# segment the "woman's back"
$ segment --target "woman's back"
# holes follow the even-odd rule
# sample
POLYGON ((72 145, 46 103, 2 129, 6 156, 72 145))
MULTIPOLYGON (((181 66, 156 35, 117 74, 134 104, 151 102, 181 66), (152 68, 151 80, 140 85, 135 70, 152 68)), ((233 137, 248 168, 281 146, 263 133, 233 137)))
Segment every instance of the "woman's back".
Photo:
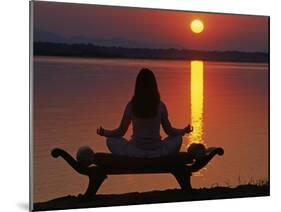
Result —
POLYGON ((180 129, 173 128, 168 118, 168 112, 165 104, 161 102, 156 79, 152 71, 148 69, 142 69, 139 73, 137 77, 134 94, 131 100, 126 107, 119 127, 113 130, 107 130, 101 127, 97 129, 97 133, 108 138, 107 143, 109 149, 116 154, 139 156, 146 156, 144 157, 166 155, 179 151, 182 140, 182 136, 186 133, 192 132, 190 126, 180 129), (133 131, 132 138, 129 142, 123 137, 128 129, 131 122, 133 131), (169 136, 162 141, 160 135, 160 125, 162 125, 164 132, 169 136))
MULTIPOLYGON (((155 117, 147 118, 140 118, 134 115, 131 109, 131 115, 133 132, 132 139, 133 144, 142 149, 152 150, 153 149, 157 149, 160 145, 161 139, 160 134, 161 114, 161 108, 162 102, 159 106, 159 107, 158 111, 155 117)), ((131 107, 131 103, 129 103, 129 107, 131 107)))

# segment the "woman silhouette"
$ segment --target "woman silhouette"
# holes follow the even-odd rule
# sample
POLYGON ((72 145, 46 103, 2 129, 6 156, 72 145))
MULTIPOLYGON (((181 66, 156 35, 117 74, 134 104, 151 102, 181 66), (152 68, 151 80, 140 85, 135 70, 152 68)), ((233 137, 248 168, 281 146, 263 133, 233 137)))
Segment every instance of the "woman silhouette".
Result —
POLYGON ((97 134, 107 137, 107 146, 112 153, 118 155, 123 155, 139 157, 157 157, 164 156, 176 153, 179 151, 182 143, 182 136, 193 131, 193 128, 189 125, 182 129, 173 128, 168 118, 168 113, 165 104, 161 101, 156 80, 152 71, 144 67, 139 73, 136 80, 134 95, 126 107, 120 124, 118 128, 113 130, 107 130, 101 127, 97 129, 97 134), (129 142, 123 137, 132 121, 133 133, 132 138, 129 142), (168 136, 168 137, 162 140, 160 136, 160 124, 168 136))

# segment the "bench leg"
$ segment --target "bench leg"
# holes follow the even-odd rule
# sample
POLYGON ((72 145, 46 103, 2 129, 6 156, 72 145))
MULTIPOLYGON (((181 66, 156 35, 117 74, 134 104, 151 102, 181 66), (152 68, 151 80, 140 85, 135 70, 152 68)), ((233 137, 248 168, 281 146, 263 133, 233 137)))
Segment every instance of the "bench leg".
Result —
POLYGON ((83 194, 83 199, 86 200, 90 200, 91 198, 95 196, 98 190, 104 181, 107 177, 106 175, 101 173, 96 173, 98 174, 89 175, 89 182, 88 187, 84 195, 83 194))
POLYGON ((176 171, 172 173, 176 179, 180 186, 182 190, 190 190, 190 191, 192 190, 191 181, 191 175, 190 173, 186 173, 181 171, 176 171))

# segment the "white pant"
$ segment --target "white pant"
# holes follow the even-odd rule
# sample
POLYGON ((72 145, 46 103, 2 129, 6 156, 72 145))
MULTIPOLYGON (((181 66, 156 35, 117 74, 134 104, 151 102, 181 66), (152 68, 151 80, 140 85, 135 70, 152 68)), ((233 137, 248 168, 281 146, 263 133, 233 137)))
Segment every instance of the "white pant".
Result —
POLYGON ((137 157, 157 157, 170 155, 179 152, 182 142, 182 136, 168 136, 163 140, 160 148, 156 150, 144 150, 136 147, 130 142, 124 138, 111 137, 107 138, 107 146, 110 151, 114 154, 119 155, 123 155, 137 157))

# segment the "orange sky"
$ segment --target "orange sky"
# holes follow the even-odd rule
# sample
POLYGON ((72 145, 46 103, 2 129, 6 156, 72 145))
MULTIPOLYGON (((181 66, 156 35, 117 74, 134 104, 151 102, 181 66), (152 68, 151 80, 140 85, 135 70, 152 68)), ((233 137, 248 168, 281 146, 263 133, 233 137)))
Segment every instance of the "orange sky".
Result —
POLYGON ((229 15, 202 13, 183 12, 164 10, 157 10, 133 8, 115 7, 79 4, 71 4, 48 2, 34 2, 34 26, 35 30, 41 32, 41 40, 43 32, 43 37, 52 41, 54 34, 67 42, 82 42, 89 41, 90 43, 132 47, 169 48, 186 48, 202 50, 226 50, 257 51, 268 52, 268 17, 262 16, 251 16, 229 15), (196 34, 192 33, 189 28, 189 23, 195 18, 201 19, 205 25, 204 33, 196 34), (52 33, 51 38, 47 33, 52 33))

